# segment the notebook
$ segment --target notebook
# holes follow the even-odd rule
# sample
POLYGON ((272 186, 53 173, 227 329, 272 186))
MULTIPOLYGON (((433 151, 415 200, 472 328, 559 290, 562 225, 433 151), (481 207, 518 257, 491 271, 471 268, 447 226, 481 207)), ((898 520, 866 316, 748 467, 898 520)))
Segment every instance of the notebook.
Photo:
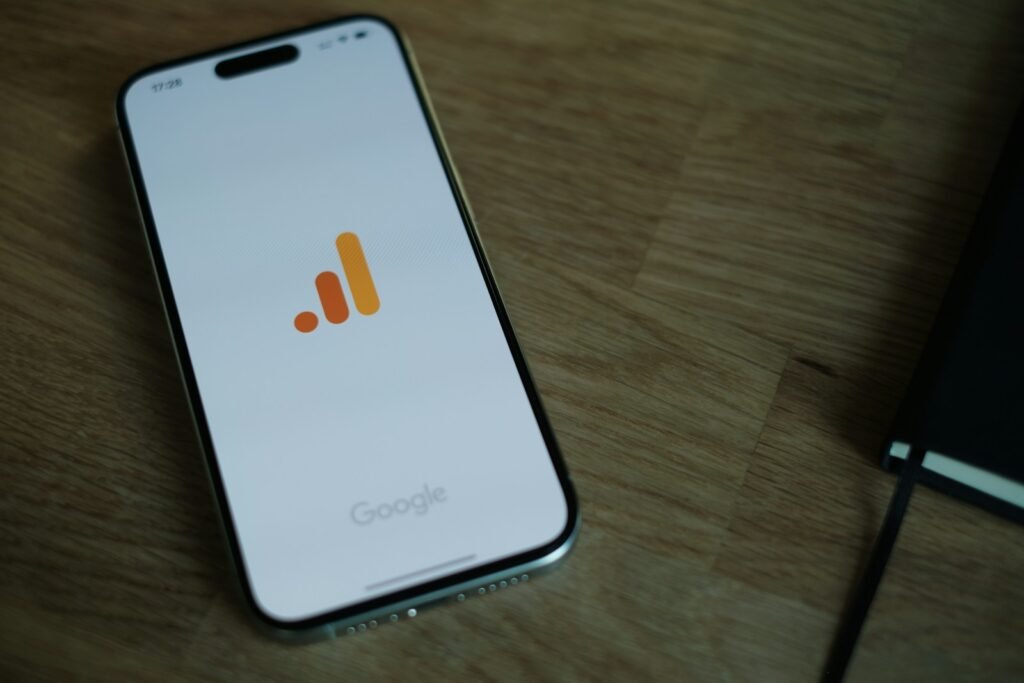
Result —
POLYGON ((887 469, 900 469, 912 445, 926 450, 918 479, 929 486, 960 497, 996 513, 1024 523, 1024 112, 1018 115, 907 392, 883 448, 882 465, 887 469))

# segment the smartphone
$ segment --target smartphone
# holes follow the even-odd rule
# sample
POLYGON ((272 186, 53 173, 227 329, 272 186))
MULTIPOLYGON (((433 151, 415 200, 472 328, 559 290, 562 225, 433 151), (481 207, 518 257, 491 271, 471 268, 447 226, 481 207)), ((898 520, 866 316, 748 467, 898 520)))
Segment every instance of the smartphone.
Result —
POLYGON ((150 67, 127 80, 117 98, 118 125, 184 383, 243 593, 260 622, 283 635, 341 635, 412 617, 425 605, 485 593, 520 583, 564 556, 577 534, 579 505, 486 260, 475 227, 409 50, 393 25, 377 16, 353 16, 150 67))

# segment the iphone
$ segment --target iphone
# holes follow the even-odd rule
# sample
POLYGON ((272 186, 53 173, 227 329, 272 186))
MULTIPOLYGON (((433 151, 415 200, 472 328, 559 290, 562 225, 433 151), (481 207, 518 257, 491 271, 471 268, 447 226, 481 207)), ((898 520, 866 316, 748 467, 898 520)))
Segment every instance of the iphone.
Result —
POLYGON ((124 83, 117 101, 118 124, 186 391, 245 599, 261 622, 280 634, 345 634, 412 617, 426 604, 469 597, 520 583, 565 555, 578 530, 578 506, 565 466, 518 346, 410 52, 393 25, 377 17, 356 15, 147 68, 124 83))

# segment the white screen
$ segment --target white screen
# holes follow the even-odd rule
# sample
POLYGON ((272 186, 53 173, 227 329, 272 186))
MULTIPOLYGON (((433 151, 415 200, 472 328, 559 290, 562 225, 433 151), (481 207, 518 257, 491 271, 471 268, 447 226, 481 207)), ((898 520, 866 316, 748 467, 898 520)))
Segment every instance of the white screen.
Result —
POLYGON ((253 596, 260 609, 275 620, 298 621, 539 547, 555 539, 567 525, 567 502, 492 301, 395 35, 382 23, 362 18, 154 72, 137 79, 125 93, 124 110, 150 208, 253 596), (348 231, 358 236, 380 306, 371 316, 359 313, 352 273, 343 269, 335 238, 348 231), (280 44, 294 44, 301 53, 296 61, 225 80, 213 72, 220 60, 280 44), (327 320, 315 280, 323 272, 337 274, 350 315, 340 324, 327 320), (301 333, 293 322, 301 311, 317 315, 317 328, 301 333))

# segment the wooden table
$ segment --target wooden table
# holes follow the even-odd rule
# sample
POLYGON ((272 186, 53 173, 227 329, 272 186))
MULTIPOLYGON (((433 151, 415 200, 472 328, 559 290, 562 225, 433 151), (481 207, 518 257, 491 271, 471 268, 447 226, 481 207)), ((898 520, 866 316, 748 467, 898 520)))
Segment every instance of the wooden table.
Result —
MULTIPOLYGON (((894 481, 877 466, 880 445, 970 226, 1024 86, 1024 7, 1019 2, 726 0, 643 2, 330 3, 269 1, 4 3, 0 19, 0 151, 0 671, 8 681, 41 678, 95 680, 237 679, 246 681, 394 679, 815 681, 847 596, 874 537, 894 481), (117 143, 112 115, 114 92, 128 73, 154 62, 359 9, 388 15, 410 34, 511 311, 574 476, 585 514, 581 541, 565 567, 539 582, 434 612, 366 636, 296 648, 269 641, 252 629, 235 596, 117 143)), ((1020 680, 1024 673, 1024 529, 928 490, 918 491, 852 668, 850 681, 1020 680)))

